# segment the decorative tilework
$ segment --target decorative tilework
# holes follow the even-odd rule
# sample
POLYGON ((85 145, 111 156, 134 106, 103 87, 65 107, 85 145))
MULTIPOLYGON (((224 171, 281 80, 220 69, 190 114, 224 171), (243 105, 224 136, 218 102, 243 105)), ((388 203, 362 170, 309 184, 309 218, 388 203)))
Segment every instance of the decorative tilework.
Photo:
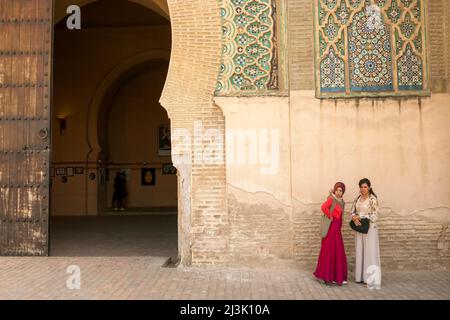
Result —
POLYGON ((319 97, 422 95, 428 93, 427 68, 427 60, 425 46, 425 25, 423 8, 425 8, 423 0, 315 0, 316 6, 316 39, 317 93, 319 97))
POLYGON ((350 11, 345 1, 341 1, 341 3, 337 11, 336 10, 336 15, 340 23, 345 25, 349 20, 350 15, 350 11))
POLYGON ((222 64, 216 91, 217 96, 252 94, 262 92, 279 89, 278 59, 277 27, 277 0, 220 0, 222 21, 223 45, 222 64))
POLYGON ((369 91, 389 91, 393 89, 391 51, 390 38, 390 33, 386 25, 381 22, 378 26, 376 23, 370 23, 369 16, 364 9, 356 13, 352 22, 348 29, 349 54, 350 82, 351 91, 356 91, 360 92, 369 91))
POLYGON ((321 71, 321 88, 322 92, 345 92, 345 79, 344 77, 345 65, 343 60, 337 56, 332 46, 328 54, 324 60, 322 60, 320 69, 321 71))
POLYGON ((349 0, 351 7, 354 8, 354 9, 359 7, 361 3, 362 0, 349 0))
POLYGON ((338 29, 339 31, 339 26, 338 24, 334 22, 334 17, 331 15, 330 15, 327 23, 325 26, 324 30, 329 40, 332 41, 337 37, 338 29))
POLYGON ((387 13, 387 17, 389 18, 392 23, 397 23, 401 17, 402 12, 399 7, 398 4, 397 0, 391 0, 391 4, 388 9, 387 13))
POLYGON ((417 28, 417 26, 412 20, 410 13, 406 13, 404 20, 400 25, 400 28, 403 34, 406 38, 410 39, 411 37, 414 33, 417 28))
POLYGON ((402 90, 418 90, 422 89, 423 79, 423 73, 422 62, 421 58, 414 53, 412 47, 408 42, 404 55, 398 60, 398 68, 399 88, 402 90))
POLYGON ((414 0, 401 0, 401 1, 405 8, 406 6, 406 8, 410 7, 410 6, 413 1, 414 0))

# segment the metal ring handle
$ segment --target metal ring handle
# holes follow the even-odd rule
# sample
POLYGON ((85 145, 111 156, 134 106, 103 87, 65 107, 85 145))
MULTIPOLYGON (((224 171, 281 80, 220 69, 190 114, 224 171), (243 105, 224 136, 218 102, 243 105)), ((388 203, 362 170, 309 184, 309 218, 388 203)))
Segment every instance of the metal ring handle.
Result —
POLYGON ((41 140, 44 140, 48 138, 48 128, 42 128, 41 130, 40 128, 38 135, 41 140))

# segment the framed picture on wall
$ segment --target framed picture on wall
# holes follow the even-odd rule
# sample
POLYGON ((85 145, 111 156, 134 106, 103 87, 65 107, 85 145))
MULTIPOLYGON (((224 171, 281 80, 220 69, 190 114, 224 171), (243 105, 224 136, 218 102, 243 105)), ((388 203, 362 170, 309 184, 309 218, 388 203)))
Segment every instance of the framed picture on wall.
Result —
POLYGON ((55 174, 58 176, 64 176, 66 172, 65 169, 66 168, 56 168, 55 170, 55 174))
POLYGON ((161 156, 170 156, 171 154, 171 137, 170 126, 171 125, 168 124, 164 125, 159 125, 158 130, 158 155, 161 156))
POLYGON ((141 169, 141 185, 146 186, 154 186, 156 183, 156 169, 154 168, 145 168, 141 169))
POLYGON ((69 177, 73 177, 74 175, 74 168, 69 167, 68 169, 67 167, 66 173, 68 174, 65 174, 69 177))
POLYGON ((169 163, 167 164, 163 164, 162 167, 162 174, 165 175, 173 175, 177 174, 177 169, 173 166, 174 165, 169 163))
POLYGON ((83 174, 84 172, 84 168, 82 167, 78 167, 76 168, 75 169, 75 174, 80 175, 78 174, 83 174))

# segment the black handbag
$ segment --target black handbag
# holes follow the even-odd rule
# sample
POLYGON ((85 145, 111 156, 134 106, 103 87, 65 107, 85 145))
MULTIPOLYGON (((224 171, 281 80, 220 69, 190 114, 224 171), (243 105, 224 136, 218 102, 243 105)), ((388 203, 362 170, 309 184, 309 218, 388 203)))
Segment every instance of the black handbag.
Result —
POLYGON ((361 225, 359 226, 358 227, 352 219, 349 226, 355 231, 360 233, 367 234, 369 230, 370 226, 370 219, 366 218, 361 218, 361 225))

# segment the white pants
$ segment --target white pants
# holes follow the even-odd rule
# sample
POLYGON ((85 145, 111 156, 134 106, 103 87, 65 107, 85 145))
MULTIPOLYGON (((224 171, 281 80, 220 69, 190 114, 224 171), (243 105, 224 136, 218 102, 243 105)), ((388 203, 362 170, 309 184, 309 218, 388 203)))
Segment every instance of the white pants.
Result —
POLYGON ((381 288, 381 266, 378 230, 377 225, 371 222, 368 234, 356 233, 356 246, 355 281, 367 283, 369 288, 381 288))

